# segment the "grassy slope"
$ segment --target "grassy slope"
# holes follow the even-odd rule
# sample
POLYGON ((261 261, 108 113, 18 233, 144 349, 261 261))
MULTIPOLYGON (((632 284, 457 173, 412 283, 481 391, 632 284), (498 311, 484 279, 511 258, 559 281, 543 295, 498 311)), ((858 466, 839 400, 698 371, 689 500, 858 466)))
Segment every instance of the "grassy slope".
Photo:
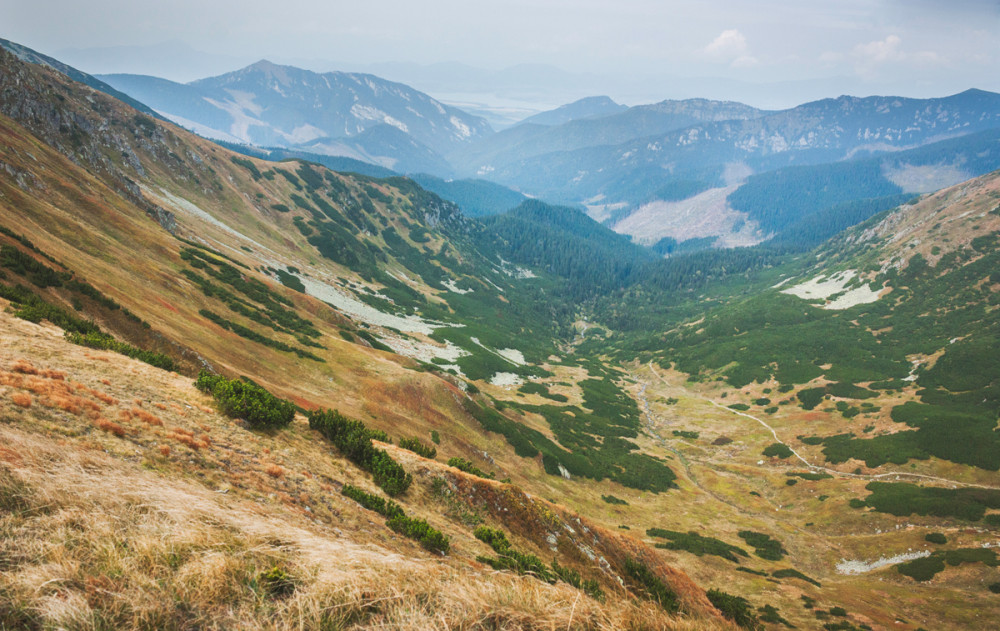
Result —
MULTIPOLYGON (((66 625, 75 628, 185 628, 193 624, 220 628, 241 621, 255 628, 286 628, 290 624, 352 624, 413 628, 477 626, 485 616, 514 628, 545 628, 574 620, 584 628, 629 628, 639 620, 678 629, 726 628, 703 613, 688 621, 672 619, 646 605, 635 604, 603 578, 610 597, 604 606, 562 585, 550 586, 532 579, 484 572, 473 556, 489 551, 448 508, 460 503, 487 522, 509 529, 518 545, 551 556, 535 527, 541 523, 558 534, 560 562, 593 574, 578 546, 586 545, 607 559, 613 575, 625 555, 644 555, 658 565, 651 551, 503 484, 479 480, 438 463, 386 446, 416 476, 415 486, 400 500, 408 512, 427 519, 452 537, 452 555, 439 559, 395 535, 374 516, 336 492, 345 483, 375 490, 368 477, 316 438, 300 416, 289 429, 272 434, 252 432, 215 412, 211 400, 193 388, 190 379, 108 353, 69 345, 53 326, 31 324, 0 313, 0 420, 0 487, 3 572, 0 615, 7 626, 66 625), (259 574, 277 567, 290 574, 296 588, 285 599, 268 595, 259 574), (438 478, 461 499, 445 500, 433 490, 438 478), (567 524, 589 527, 586 539, 568 532, 567 524)), ((681 573, 659 566, 693 612, 710 611, 702 593, 681 573)))
MULTIPOLYGON (((282 620, 318 616, 340 586, 348 586, 343 610, 361 620, 402 621, 422 629, 427 617, 438 613, 459 626, 492 610, 515 626, 547 626, 550 608, 560 616, 558 587, 552 597, 533 595, 534 583, 488 574, 482 581, 470 557, 486 551, 467 528, 444 517, 454 507, 428 496, 429 479, 442 474, 464 489, 468 510, 480 510, 488 523, 505 524, 518 544, 547 558, 554 554, 542 538, 543 531, 508 522, 508 511, 522 504, 526 513, 586 526, 568 509, 548 509, 498 483, 464 480, 462 475, 439 465, 393 450, 421 481, 405 503, 408 510, 452 534, 462 550, 441 569, 441 580, 418 588, 411 578, 423 553, 407 540, 400 540, 335 493, 338 483, 365 483, 359 472, 331 454, 299 420, 291 430, 272 436, 248 433, 210 412, 209 402, 190 387, 190 381, 108 354, 65 344, 55 331, 4 316, 4 366, 21 356, 107 394, 119 402, 107 405, 77 402, 98 416, 62 410, 48 391, 55 386, 38 385, 30 407, 22 409, 10 396, 24 389, 14 376, 3 390, 3 416, 11 443, 5 480, 26 482, 28 512, 3 521, 18 538, 6 538, 7 546, 47 545, 44 533, 62 522, 49 523, 42 496, 55 498, 50 509, 60 518, 104 510, 120 519, 126 532, 154 530, 168 539, 185 536, 176 530, 186 514, 204 522, 205 499, 234 502, 225 521, 261 518, 269 527, 211 523, 191 535, 197 552, 217 545, 224 551, 201 586, 194 580, 204 572, 170 556, 169 548, 150 545, 155 567, 165 571, 158 589, 128 555, 102 561, 106 523, 96 519, 83 525, 86 543, 79 558, 59 551, 66 564, 45 567, 53 573, 42 581, 5 583, 31 619, 77 621, 86 628, 109 616, 110 624, 168 624, 187 614, 169 606, 175 599, 196 608, 188 614, 219 625, 238 613, 226 612, 220 602, 250 615, 262 626, 283 627, 282 620), (309 557, 318 545, 327 556, 339 557, 333 537, 349 539, 349 556, 359 543, 384 546, 383 565, 394 566, 401 586, 350 571, 328 580, 309 557), (254 572, 282 562, 303 577, 302 601, 293 608, 261 603, 254 572), (69 468, 94 447, 111 455, 96 458, 115 476, 70 478, 68 483, 43 473, 43 462, 53 461, 54 440, 73 447, 63 457, 69 468), (309 534, 311 548, 292 555, 270 535, 289 529, 319 529, 309 534), (53 575, 67 577, 66 591, 20 591, 24 585, 38 585, 53 575), (164 483, 170 492, 137 495, 121 505, 112 488, 150 489, 164 483), (148 503, 178 517, 161 520, 134 515, 128 507, 148 503), (421 594, 453 592, 455 597, 412 613, 409 603, 426 600, 421 594), (163 427, 123 418, 122 410, 144 409, 164 422, 163 427), (95 428, 102 419, 122 427, 123 439, 95 428), (65 491, 74 484, 90 485, 95 490, 82 498, 65 491), (399 609, 367 606, 403 594, 399 609), (87 602, 88 590, 119 595, 87 602), (453 583, 475 584, 474 594, 450 588, 453 583), (68 597, 71 604, 53 609, 50 597, 68 597), (456 611, 462 598, 482 607, 456 611), (199 489, 229 489, 225 499, 199 489), (87 577, 113 584, 90 585, 87 577)), ((298 266, 312 277, 361 279, 350 271, 317 255, 293 226, 290 216, 272 210, 269 204, 289 202, 294 186, 283 177, 254 180, 250 170, 229 160, 229 153, 166 124, 151 130, 135 121, 131 112, 112 101, 99 101, 103 115, 142 165, 142 169, 109 158, 111 171, 79 166, 10 118, 0 118, 5 163, 24 177, 0 179, 4 227, 25 234, 43 250, 150 323, 168 349, 175 342, 196 350, 184 369, 193 370, 202 360, 232 374, 243 374, 306 407, 331 406, 397 436, 416 435, 426 440, 431 429, 440 431, 439 459, 460 455, 482 462, 482 453, 502 464, 495 468, 536 494, 549 488, 539 462, 527 463, 516 457, 501 436, 485 434, 460 406, 463 395, 450 379, 414 370, 414 361, 357 343, 347 343, 338 333, 355 325, 324 304, 250 271, 321 329, 324 349, 313 349, 325 362, 306 360, 247 341, 210 323, 197 313, 206 304, 220 314, 226 307, 205 297, 178 272, 189 267, 179 256, 182 245, 116 188, 124 172, 142 183, 146 199, 173 209, 181 235, 209 243, 215 249, 250 267, 280 263, 298 266), (217 219, 186 211, 190 202, 217 219), (187 156, 180 168, 163 156, 187 156), (216 224, 220 219, 236 229, 242 237, 216 224)), ((614 573, 626 555, 639 555, 674 585, 695 617, 691 622, 662 620, 663 626, 713 628, 719 625, 701 591, 648 549, 592 523, 585 545, 599 552, 614 573)), ((634 627, 634 620, 660 616, 644 606, 637 608, 615 593, 607 606, 569 603, 568 616, 595 626, 634 627)), ((376 203, 376 211, 406 235, 403 222, 424 214, 392 188, 375 184, 393 203, 376 203)), ((559 536, 562 564, 580 568, 587 577, 597 570, 559 536)), ((41 94, 70 90, 59 77, 45 71, 32 79, 41 94)), ((29 575, 38 569, 22 563, 21 548, 6 550, 29 575)), ((39 291, 50 301, 70 307, 58 290, 39 291)), ((358 191, 370 183, 344 176, 343 185, 358 191)), ((267 334, 278 335, 227 312, 226 316, 267 334)), ((416 290, 432 297, 442 292, 415 282, 416 290)), ((83 107, 76 114, 99 123, 100 117, 83 107)), ((445 244, 441 233, 434 233, 429 248, 445 244)), ((88 146, 100 154, 106 136, 88 146)), ((122 338, 130 332, 115 326, 107 327, 122 338)), ((372 555, 361 555, 355 567, 365 566, 372 555)), ((253 162, 261 172, 274 165, 253 162)))
MULTIPOLYGON (((855 622, 895 628, 950 626, 977 627, 972 608, 958 602, 970 597, 980 611, 991 612, 992 602, 980 583, 989 576, 981 565, 950 568, 932 584, 916 586, 890 568, 862 577, 840 577, 832 567, 842 558, 875 559, 887 552, 922 546, 923 533, 944 527, 953 538, 964 526, 930 518, 900 518, 849 509, 847 499, 866 496, 865 481, 843 478, 786 485, 786 472, 805 469, 776 459, 757 464, 773 437, 753 422, 712 407, 697 398, 704 394, 725 403, 777 396, 762 392, 768 383, 737 390, 717 382, 664 387, 653 374, 634 371, 646 384, 655 423, 637 442, 648 453, 662 455, 679 477, 680 490, 656 495, 638 492, 613 483, 544 475, 541 463, 517 458, 502 436, 487 434, 460 408, 461 392, 447 379, 410 369, 415 362, 340 339, 339 329, 355 326, 324 304, 264 279, 323 331, 322 364, 265 348, 213 326, 196 313, 205 304, 224 314, 225 306, 205 298, 178 273, 187 267, 177 255, 181 245, 105 183, 7 120, 2 121, 6 162, 41 179, 44 186, 24 191, 10 179, 0 180, 5 226, 28 234, 37 244, 145 319, 168 339, 182 342, 232 374, 245 374, 304 405, 332 405, 396 436, 415 435, 426 440, 432 428, 442 434, 438 460, 460 455, 513 481, 536 497, 556 499, 563 506, 609 528, 627 524, 626 534, 638 538, 651 526, 699 533, 744 546, 737 533, 746 528, 778 537, 791 554, 781 563, 752 558, 746 565, 768 571, 792 566, 823 583, 822 590, 797 579, 772 580, 734 570, 728 560, 659 550, 654 557, 682 568, 705 587, 716 586, 751 598, 755 605, 771 603, 802 629, 817 625, 815 615, 801 606, 800 595, 811 595, 823 606, 845 605, 855 622), (674 428, 701 431, 700 439, 682 440, 669 433, 674 428), (628 500, 628 506, 609 505, 599 498, 609 493, 628 500), (710 446, 711 439, 725 435, 737 441, 727 446, 710 446), (897 613, 907 618, 910 626, 894 624, 897 613), (914 530, 893 530, 906 523, 917 524, 914 530), (867 597, 870 589, 881 590, 878 600, 867 597)), ((164 125, 166 146, 177 155, 197 154, 189 172, 169 167, 137 137, 135 145, 145 167, 144 184, 167 205, 171 201, 160 189, 190 201, 254 240, 254 244, 175 206, 181 234, 207 241, 213 247, 252 267, 275 260, 326 278, 362 278, 320 257, 295 228, 290 217, 306 212, 276 213, 269 204, 289 202, 295 187, 283 177, 256 180, 219 148, 164 125)), ((244 450, 246 441, 261 443, 237 469, 249 490, 230 490, 267 503, 268 514, 297 493, 339 502, 337 493, 310 491, 308 477, 291 474, 299 462, 324 462, 331 454, 314 450, 300 420, 289 433, 271 437, 244 433, 224 422, 234 434, 218 440, 221 462, 234 460, 225 450, 244 450), (287 470, 277 478, 265 471, 272 463, 287 470)), ((497 502, 497 483, 480 482, 477 493, 463 492, 464 503, 458 507, 436 500, 423 477, 405 508, 454 534, 463 549, 486 553, 459 518, 470 511, 507 526, 513 499, 497 502)), ((782 406, 776 414, 784 438, 848 424, 840 413, 782 406)), ((367 540, 407 556, 424 554, 412 542, 401 540, 342 501, 328 523, 352 524, 381 533, 367 540)), ((567 396, 569 406, 582 404, 578 382, 588 377, 585 369, 552 364, 549 390, 567 396)), ((401 203, 392 207, 376 201, 375 208, 414 246, 401 219, 418 219, 391 186, 377 185, 401 203)), ((914 469, 969 481, 989 481, 994 478, 977 470, 932 460, 914 469)), ((548 559, 550 552, 529 519, 515 533, 515 544, 548 559)), ((493 386, 482 387, 489 395, 535 405, 552 403, 544 397, 493 386)), ((103 435, 79 420, 80 440, 106 448, 123 440, 103 435)), ((347 464, 334 458, 329 480, 365 483, 347 464)), ((874 421, 880 431, 891 429, 888 397, 876 417, 854 417, 856 425, 874 421)), ((411 285, 440 306, 451 296, 416 280, 411 285)), ((52 420, 17 416, 41 435, 54 431, 52 420)), ((215 464, 204 469, 210 489, 222 480, 226 467, 215 464)), ((111 359, 95 371, 118 367, 118 357, 70 347, 59 355, 83 352, 111 359)), ((552 438, 542 417, 529 414, 522 420, 552 438)), ((168 397, 157 398, 158 381, 140 398, 169 405, 168 397)), ((182 474, 178 465, 165 466, 158 479, 171 480, 182 474)), ((170 443, 178 464, 190 462, 186 448, 170 443)), ((439 466, 409 459, 406 466, 437 472, 439 466)), ((820 448, 794 445, 819 463, 820 448)), ((360 193, 368 182, 345 178, 345 184, 360 193)), ((354 592, 392 595, 364 584, 354 592)), ((444 235, 432 232, 431 249, 444 243, 444 235)), ((278 557, 263 555, 253 568, 271 563, 278 557)), ((959 544, 976 545, 976 536, 965 534, 959 544)), ((128 388, 138 388, 146 376, 138 373, 128 388)), ((931 258, 929 240, 915 246, 931 258)), ((260 172, 274 168, 270 163, 253 161, 260 172)), ((669 382, 683 384, 683 375, 671 374, 669 382)), ((156 452, 151 441, 144 447, 155 461, 156 452)), ((202 397, 181 384, 184 396, 202 397)), ((395 270, 411 275, 402 264, 392 261, 395 270)), ((5 396, 3 410, 17 410, 5 396)), ((361 608, 360 598, 344 609, 361 608)), ((307 504, 315 516, 322 506, 307 504)), ((133 466, 122 475, 140 475, 133 466)), ((38 351, 25 346, 24 357, 38 351)), ((17 470, 30 477, 33 468, 17 470)), ((762 416, 763 405, 750 412, 762 416)), ((207 428, 219 421, 205 418, 207 428)))

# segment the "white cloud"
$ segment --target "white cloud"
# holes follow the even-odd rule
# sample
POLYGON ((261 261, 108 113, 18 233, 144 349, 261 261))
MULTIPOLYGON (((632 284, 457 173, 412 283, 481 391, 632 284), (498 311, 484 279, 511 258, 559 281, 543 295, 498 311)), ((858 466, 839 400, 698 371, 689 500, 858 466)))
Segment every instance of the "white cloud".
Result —
POLYGON ((855 46, 853 53, 856 58, 862 63, 871 64, 880 64, 890 61, 899 61, 903 60, 905 56, 899 48, 902 42, 901 38, 896 35, 889 35, 885 39, 855 46))
POLYGON ((726 63, 735 68, 744 68, 756 65, 759 61, 749 53, 749 48, 745 37, 738 29, 729 29, 724 31, 705 47, 701 50, 702 54, 710 60, 720 63, 726 63))
POLYGON ((874 78, 882 67, 889 65, 904 65, 923 67, 942 64, 945 60, 937 53, 933 51, 926 51, 907 52, 903 46, 903 40, 893 33, 884 39, 856 45, 852 51, 851 55, 858 75, 867 78, 874 78))

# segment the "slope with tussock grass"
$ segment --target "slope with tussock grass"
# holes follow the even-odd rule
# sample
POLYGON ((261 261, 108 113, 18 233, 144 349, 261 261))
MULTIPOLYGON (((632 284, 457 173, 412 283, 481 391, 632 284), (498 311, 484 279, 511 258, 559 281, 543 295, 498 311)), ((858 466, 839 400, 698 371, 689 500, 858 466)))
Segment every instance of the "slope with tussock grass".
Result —
MULTIPOLYGON (((326 628, 693 629, 729 628, 704 601, 704 592, 685 601, 685 614, 678 618, 614 586, 614 575, 591 563, 586 573, 601 578, 609 597, 603 604, 565 583, 552 584, 486 568, 473 560, 482 549, 468 528, 442 515, 434 500, 431 480, 447 474, 457 489, 475 490, 496 515, 511 514, 510 526, 525 537, 517 523, 558 523, 578 530, 582 542, 608 559, 613 573, 616 555, 652 554, 637 543, 618 540, 565 510, 531 498, 512 486, 475 478, 386 443, 379 444, 416 475, 412 489, 398 499, 408 514, 424 519, 453 538, 449 557, 436 557, 393 531, 336 490, 345 484, 373 490, 372 479, 315 436, 301 416, 279 433, 260 433, 213 410, 209 397, 195 389, 191 380, 114 354, 70 345, 50 325, 37 325, 0 314, 0 526, 0 628, 262 628, 326 628), (94 406, 70 410, 40 403, 24 408, 13 397, 37 390, 36 402, 68 389, 94 406), (111 417, 125 432, 103 431, 94 420, 111 417)), ((545 551, 565 566, 583 567, 584 553, 557 552, 545 551)), ((673 587, 687 582, 693 594, 698 590, 682 575, 651 565, 673 587)))

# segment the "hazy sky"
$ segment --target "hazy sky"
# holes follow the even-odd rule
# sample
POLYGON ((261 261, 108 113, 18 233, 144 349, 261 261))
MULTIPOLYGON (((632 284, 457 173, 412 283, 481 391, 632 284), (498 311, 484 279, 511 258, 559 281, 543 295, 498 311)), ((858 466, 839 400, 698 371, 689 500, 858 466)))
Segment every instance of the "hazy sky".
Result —
MULTIPOLYGON (((893 93, 918 96, 942 95, 973 87, 1000 91, 1000 0, 723 0, 719 1, 675 0, 423 0, 243 0, 236 2, 212 0, 0 0, 0 35, 57 57, 93 73, 113 71, 147 72, 183 81, 214 74, 263 58, 329 70, 353 70, 384 62, 457 62, 493 70, 526 63, 551 65, 570 72, 599 75, 658 77, 663 98, 686 95, 671 94, 669 78, 705 77, 726 80, 716 85, 771 84, 777 100, 795 91, 786 82, 828 86, 832 97, 842 86, 856 93, 893 93), (155 55, 132 49, 95 53, 94 48, 163 45, 155 55), (181 50, 182 45, 208 54, 201 62, 181 50)), ((595 77, 595 90, 605 86, 595 77)))

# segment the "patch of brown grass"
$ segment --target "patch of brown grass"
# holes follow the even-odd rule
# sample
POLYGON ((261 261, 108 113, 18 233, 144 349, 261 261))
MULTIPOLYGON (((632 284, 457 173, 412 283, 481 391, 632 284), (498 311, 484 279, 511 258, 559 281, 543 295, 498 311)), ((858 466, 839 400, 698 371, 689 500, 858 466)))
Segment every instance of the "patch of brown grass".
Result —
POLYGON ((51 395, 47 401, 48 407, 55 407, 74 415, 79 415, 81 412, 81 408, 78 402, 78 398, 59 395, 51 395))
POLYGON ((38 372, 39 375, 49 379, 58 380, 65 380, 66 376, 66 373, 61 371, 56 370, 46 369, 38 372))
POLYGON ((285 472, 284 468, 279 465, 275 464, 271 464, 266 467, 265 472, 270 476, 274 478, 280 478, 284 476, 285 472))
MULTIPOLYGON (((163 426, 163 421, 159 418, 151 413, 139 408, 133 407, 130 411, 131 416, 137 417, 141 421, 152 426, 163 426)), ((172 431, 182 431, 176 428, 172 431)))
POLYGON ((159 447, 159 451, 162 456, 167 457, 171 454, 171 449, 169 445, 162 445, 160 446, 159 447))
POLYGON ((194 436, 193 432, 185 428, 175 427, 168 432, 167 437, 177 441, 195 451, 209 447, 211 443, 205 440, 200 440, 194 436))
POLYGON ((99 418, 94 421, 95 426, 106 432, 111 433, 120 438, 125 436, 126 430, 120 425, 104 418, 99 418))
POLYGON ((89 392, 91 395, 104 403, 108 405, 118 405, 118 400, 111 396, 107 394, 97 390, 91 389, 89 392))
POLYGON ((30 408, 32 404, 32 399, 30 395, 26 393, 19 392, 11 394, 10 398, 14 404, 24 408, 30 408))
POLYGON ((11 366, 11 370, 17 373, 29 375, 38 375, 39 373, 38 369, 33 366, 27 359, 16 359, 11 366))

